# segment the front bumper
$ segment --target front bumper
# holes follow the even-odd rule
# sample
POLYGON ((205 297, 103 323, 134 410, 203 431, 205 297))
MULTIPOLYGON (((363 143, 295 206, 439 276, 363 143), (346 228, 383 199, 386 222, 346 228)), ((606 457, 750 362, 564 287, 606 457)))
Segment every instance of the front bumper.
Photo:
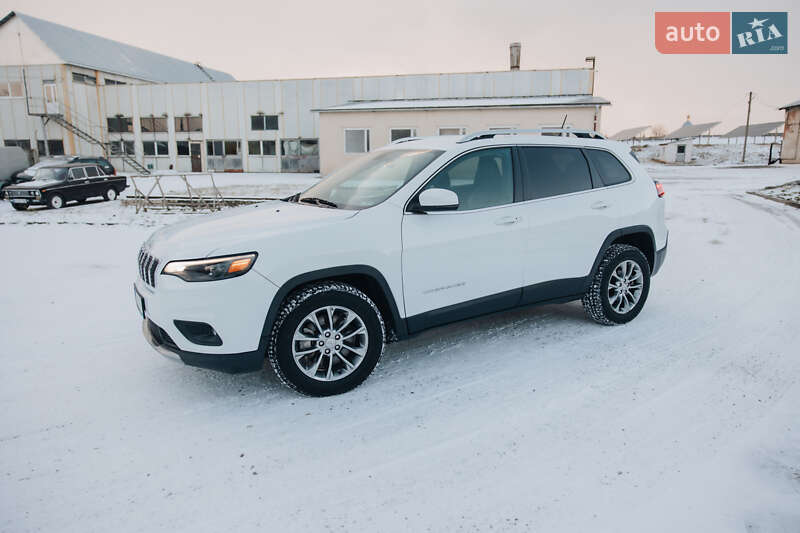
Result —
POLYGON ((144 337, 158 353, 172 360, 179 360, 188 365, 231 373, 240 373, 258 371, 263 366, 264 358, 264 352, 257 350, 245 353, 229 354, 206 354, 180 350, 167 332, 149 319, 144 319, 142 323, 142 329, 144 337))
POLYGON ((266 345, 263 335, 268 310, 277 292, 277 287, 253 270, 243 276, 221 281, 190 283, 174 276, 155 275, 155 288, 138 276, 134 285, 138 307, 143 309, 144 335, 160 354, 173 358, 178 358, 189 365, 231 372, 242 372, 260 369, 263 363, 266 345), (211 326, 222 342, 218 345, 198 344, 187 338, 176 325, 176 321, 186 321, 204 323, 211 326))

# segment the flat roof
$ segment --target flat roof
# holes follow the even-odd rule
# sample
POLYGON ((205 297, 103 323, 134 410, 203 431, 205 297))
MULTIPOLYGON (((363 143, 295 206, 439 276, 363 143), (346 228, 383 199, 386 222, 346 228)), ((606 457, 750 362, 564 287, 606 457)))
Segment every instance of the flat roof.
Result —
POLYGON ((646 126, 642 126, 625 129, 620 131, 614 135, 609 138, 611 139, 621 141, 632 139, 637 137, 651 126, 647 125, 646 126))
POLYGON ((600 97, 583 95, 576 95, 572 96, 539 96, 517 97, 487 97, 424 99, 353 101, 343 104, 312 110, 320 112, 382 111, 479 108, 508 107, 591 106, 598 105, 609 105, 610 101, 600 97))
POLYGON ((754 124, 750 124, 749 128, 745 125, 738 126, 738 127, 721 136, 726 138, 741 137, 745 136, 745 129, 747 129, 748 136, 762 136, 768 134, 779 127, 783 126, 784 122, 773 122, 754 124))
POLYGON ((720 121, 707 123, 685 125, 678 129, 664 136, 665 139, 677 139, 689 137, 696 137, 706 133, 712 128, 718 125, 720 121))

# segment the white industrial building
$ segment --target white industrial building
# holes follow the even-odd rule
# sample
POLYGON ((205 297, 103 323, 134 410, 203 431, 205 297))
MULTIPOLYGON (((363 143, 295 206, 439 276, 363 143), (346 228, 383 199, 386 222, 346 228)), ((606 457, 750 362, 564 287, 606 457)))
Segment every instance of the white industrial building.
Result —
POLYGON ((248 81, 237 81, 225 73, 113 41, 12 11, 0 21, 0 144, 18 145, 39 153, 106 154, 116 167, 130 171, 165 170, 172 166, 179 171, 319 171, 321 153, 326 172, 347 159, 349 155, 388 143, 403 129, 416 135, 448 134, 489 127, 536 127, 560 125, 564 120, 573 127, 599 130, 602 106, 610 102, 594 95, 594 68, 518 70, 519 48, 509 71, 248 81), (345 142, 346 130, 361 129, 362 144, 345 142), (321 128, 320 114, 332 116, 325 127, 321 128))

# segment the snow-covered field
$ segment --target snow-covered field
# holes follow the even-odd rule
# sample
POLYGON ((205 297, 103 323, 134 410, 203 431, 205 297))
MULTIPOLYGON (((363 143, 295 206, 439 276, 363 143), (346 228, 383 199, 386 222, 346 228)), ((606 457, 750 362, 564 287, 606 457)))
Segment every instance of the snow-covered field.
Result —
POLYGON ((67 208, 57 212, 16 212, 0 201, 0 278, 0 531, 334 531, 800 532, 800 363, 797 328, 800 317, 800 211, 744 192, 797 179, 800 166, 739 169, 651 166, 666 188, 671 247, 642 314, 628 326, 604 327, 585 320, 579 303, 524 309, 439 328, 388 347, 382 363, 366 384, 346 395, 322 399, 303 398, 282 387, 269 373, 232 376, 177 365, 157 355, 143 340, 132 294, 137 249, 155 227, 192 214, 138 216, 117 203, 67 208))
MULTIPOLYGON (((744 164, 741 160, 743 149, 743 144, 719 142, 719 139, 712 139, 712 144, 705 144, 705 137, 702 143, 695 142, 693 149, 692 159, 688 164, 694 165, 717 166, 767 165, 769 157, 769 144, 760 144, 748 143, 744 164)), ((636 147, 637 157, 644 162, 652 161, 660 156, 660 147, 657 141, 636 147)), ((780 150, 779 146, 774 146, 773 151, 773 158, 777 158, 780 150)))

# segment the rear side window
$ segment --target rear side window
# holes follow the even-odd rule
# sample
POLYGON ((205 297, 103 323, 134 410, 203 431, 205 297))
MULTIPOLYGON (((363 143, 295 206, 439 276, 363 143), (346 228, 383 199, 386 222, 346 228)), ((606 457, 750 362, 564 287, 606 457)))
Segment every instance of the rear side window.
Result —
POLYGON ((598 150, 587 149, 586 152, 594 168, 599 175, 603 185, 608 186, 614 185, 630 181, 631 177, 627 170, 617 158, 609 152, 598 150))
POLYGON ((588 164, 580 149, 560 147, 521 147, 520 151, 523 169, 525 200, 545 198, 591 189, 592 185, 588 164))
POLYGON ((98 172, 97 167, 86 167, 86 173, 88 177, 94 177, 98 176, 98 172))
POLYGON ((72 179, 82 179, 86 177, 85 170, 81 167, 76 167, 71 169, 71 173, 72 179))

